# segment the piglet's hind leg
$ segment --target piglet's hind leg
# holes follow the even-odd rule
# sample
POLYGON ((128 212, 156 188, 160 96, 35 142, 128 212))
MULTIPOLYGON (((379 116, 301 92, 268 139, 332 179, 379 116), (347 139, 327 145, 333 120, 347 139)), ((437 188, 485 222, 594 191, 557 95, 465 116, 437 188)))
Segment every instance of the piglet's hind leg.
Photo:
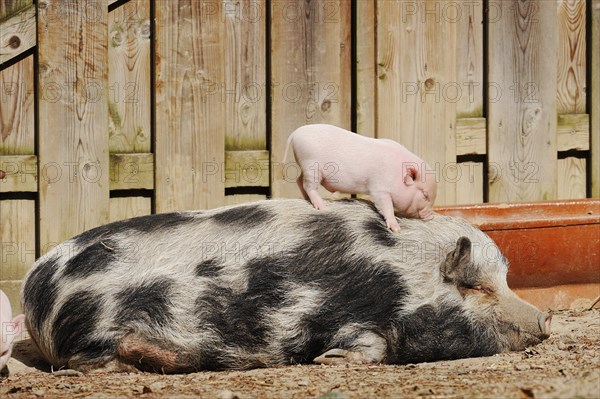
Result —
POLYGON ((302 181, 303 194, 305 193, 308 198, 314 207, 318 210, 325 209, 326 207, 325 201, 322 198, 318 192, 318 189, 320 185, 320 181, 312 176, 312 174, 307 175, 303 172, 302 181))

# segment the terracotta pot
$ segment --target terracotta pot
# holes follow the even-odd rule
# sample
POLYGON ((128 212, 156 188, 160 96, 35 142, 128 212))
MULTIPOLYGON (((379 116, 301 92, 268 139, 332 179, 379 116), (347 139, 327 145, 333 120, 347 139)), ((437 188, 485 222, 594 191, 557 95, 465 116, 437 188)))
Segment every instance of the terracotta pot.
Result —
POLYGON ((592 299, 600 294, 600 199, 586 199, 544 202, 499 204, 486 204, 467 206, 439 207, 436 211, 443 214, 461 217, 480 227, 484 231, 495 241, 509 261, 508 283, 519 295, 543 309, 567 308, 577 305, 577 299, 583 305, 582 298, 592 299))

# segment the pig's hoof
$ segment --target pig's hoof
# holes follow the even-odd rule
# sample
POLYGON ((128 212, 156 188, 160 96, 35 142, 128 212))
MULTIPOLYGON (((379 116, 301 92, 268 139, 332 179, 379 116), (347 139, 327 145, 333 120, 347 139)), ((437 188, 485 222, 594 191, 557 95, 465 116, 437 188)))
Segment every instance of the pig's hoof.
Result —
POLYGON ((363 364, 368 362, 363 353, 359 352, 355 352, 336 348, 330 350, 315 358, 313 361, 318 364, 332 365, 349 364, 363 364))

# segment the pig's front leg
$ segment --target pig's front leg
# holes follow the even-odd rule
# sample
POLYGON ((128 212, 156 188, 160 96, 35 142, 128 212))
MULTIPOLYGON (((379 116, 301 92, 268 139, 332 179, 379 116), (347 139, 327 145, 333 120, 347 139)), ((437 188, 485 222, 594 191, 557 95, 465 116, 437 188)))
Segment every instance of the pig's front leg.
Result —
POLYGON ((391 195, 388 193, 379 192, 377 193, 371 193, 372 199, 373 197, 374 204, 380 213, 385 219, 386 225, 391 231, 395 232, 399 232, 400 228, 394 213, 394 210, 391 195))

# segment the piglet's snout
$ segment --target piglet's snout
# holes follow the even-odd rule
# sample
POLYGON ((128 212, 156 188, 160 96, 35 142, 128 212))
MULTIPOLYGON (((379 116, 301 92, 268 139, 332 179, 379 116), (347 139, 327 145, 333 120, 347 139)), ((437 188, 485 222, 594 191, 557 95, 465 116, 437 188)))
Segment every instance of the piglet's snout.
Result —
POLYGON ((540 312, 538 316, 538 323, 541 333, 541 339, 545 339, 549 337, 551 332, 551 325, 552 315, 544 312, 540 312))

